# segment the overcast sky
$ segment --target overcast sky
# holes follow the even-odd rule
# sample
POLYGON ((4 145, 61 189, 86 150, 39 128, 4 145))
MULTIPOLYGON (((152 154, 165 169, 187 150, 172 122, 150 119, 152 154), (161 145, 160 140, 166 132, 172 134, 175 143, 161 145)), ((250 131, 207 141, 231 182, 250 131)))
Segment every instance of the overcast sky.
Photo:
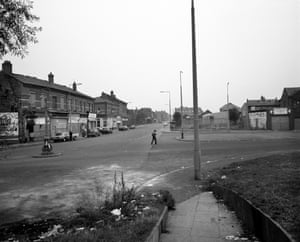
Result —
MULTIPOLYGON (((184 106, 192 106, 191 22, 190 9, 191 0, 39 0, 35 0, 33 13, 40 17, 39 25, 44 29, 38 35, 39 43, 30 46, 29 53, 24 59, 8 56, 2 59, 12 61, 14 73, 30 75, 46 80, 49 72, 53 72, 55 82, 68 85, 75 81, 82 83, 78 90, 94 97, 99 96, 103 91, 109 93, 112 89, 119 98, 127 102, 129 108, 150 107, 155 110, 168 110, 168 94, 163 94, 159 91, 166 90, 171 92, 172 109, 180 106, 180 84, 179 73, 182 69, 183 95, 184 106)), ((256 99, 263 95, 267 98, 280 98, 284 87, 300 87, 300 0, 195 0, 196 16, 197 54, 199 106, 203 109, 209 109, 215 112, 226 103, 226 83, 229 82, 229 90, 230 102, 240 106, 248 99, 256 99)))

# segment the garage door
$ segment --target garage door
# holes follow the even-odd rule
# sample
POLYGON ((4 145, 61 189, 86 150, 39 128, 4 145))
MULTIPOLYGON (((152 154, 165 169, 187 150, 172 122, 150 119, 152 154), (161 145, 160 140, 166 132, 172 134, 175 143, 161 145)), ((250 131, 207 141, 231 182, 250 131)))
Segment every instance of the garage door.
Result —
POLYGON ((272 130, 289 130, 289 120, 288 116, 272 116, 272 130))
POLYGON ((294 129, 296 130, 300 130, 300 118, 295 118, 294 121, 294 129))

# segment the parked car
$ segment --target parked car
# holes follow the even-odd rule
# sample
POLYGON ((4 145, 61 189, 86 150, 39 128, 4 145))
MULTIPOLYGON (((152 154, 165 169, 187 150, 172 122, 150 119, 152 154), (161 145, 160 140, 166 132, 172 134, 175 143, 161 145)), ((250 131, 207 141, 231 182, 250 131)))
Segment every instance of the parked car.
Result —
POLYGON ((112 128, 106 127, 101 127, 103 128, 98 128, 99 131, 103 134, 111 134, 113 132, 112 128))
POLYGON ((87 137, 97 137, 101 135, 101 134, 98 130, 97 128, 92 128, 94 129, 89 129, 87 133, 87 137))
POLYGON ((131 129, 135 129, 136 128, 135 125, 131 125, 130 128, 131 129))
POLYGON ((55 141, 53 142, 62 141, 64 142, 70 139, 69 134, 68 132, 57 132, 52 138, 51 136, 51 140, 55 141))
POLYGON ((128 130, 128 127, 125 125, 123 125, 119 127, 119 131, 124 131, 128 130))

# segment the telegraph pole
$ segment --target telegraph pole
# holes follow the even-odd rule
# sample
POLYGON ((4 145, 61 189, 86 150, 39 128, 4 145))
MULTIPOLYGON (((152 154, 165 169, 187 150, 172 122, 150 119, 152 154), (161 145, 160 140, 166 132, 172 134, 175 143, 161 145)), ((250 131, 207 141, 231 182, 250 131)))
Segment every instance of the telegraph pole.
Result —
POLYGON ((201 179, 200 170, 201 172, 200 155, 200 146, 199 137, 198 106, 198 96, 197 77, 197 73, 196 52, 196 41, 195 26, 194 5, 194 1, 192 0, 191 5, 191 16, 192 38, 192 59, 193 81, 193 100, 194 122, 194 178, 195 180, 199 180, 201 179))

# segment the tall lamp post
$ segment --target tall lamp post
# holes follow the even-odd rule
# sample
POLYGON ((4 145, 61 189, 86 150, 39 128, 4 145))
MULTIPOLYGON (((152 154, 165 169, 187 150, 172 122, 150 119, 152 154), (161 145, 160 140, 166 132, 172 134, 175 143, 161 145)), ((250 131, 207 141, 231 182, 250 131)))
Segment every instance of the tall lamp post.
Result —
POLYGON ((192 40, 192 60, 193 82, 193 102, 194 124, 194 178, 195 180, 199 180, 201 179, 201 175, 200 152, 199 132, 198 115, 198 98, 197 77, 197 72, 196 51, 196 39, 195 26, 194 1, 192 0, 191 5, 191 18, 192 40))
POLYGON ((168 93, 169 95, 169 116, 170 128, 171 130, 171 123, 172 119, 171 112, 171 92, 169 91, 160 91, 160 93, 168 93))
POLYGON ((183 104, 182 89, 182 80, 181 76, 183 72, 181 70, 180 72, 180 92, 181 108, 181 139, 184 139, 183 123, 183 104))
POLYGON ((228 92, 229 86, 229 82, 227 82, 227 108, 228 118, 227 127, 229 131, 230 129, 230 118, 229 103, 229 90, 228 92))

